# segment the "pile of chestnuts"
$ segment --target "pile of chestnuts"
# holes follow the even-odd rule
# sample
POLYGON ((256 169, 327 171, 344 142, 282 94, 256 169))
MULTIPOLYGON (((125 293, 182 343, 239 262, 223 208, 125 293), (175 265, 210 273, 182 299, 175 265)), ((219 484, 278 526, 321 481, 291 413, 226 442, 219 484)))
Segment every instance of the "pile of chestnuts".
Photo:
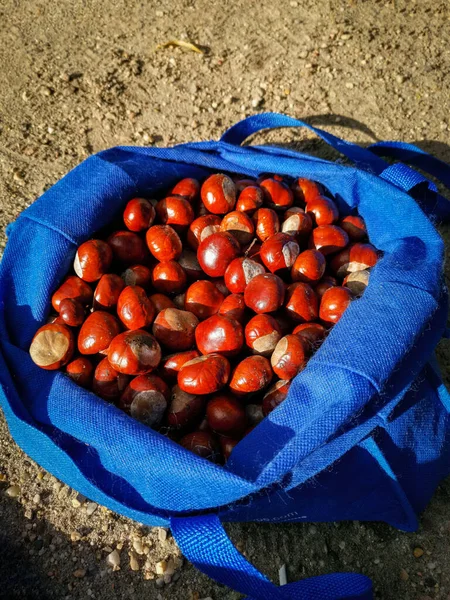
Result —
POLYGON ((75 382, 204 458, 224 463, 239 440, 285 399, 292 379, 298 374, 352 301, 362 294, 368 284, 370 268, 376 264, 380 253, 368 242, 364 220, 356 214, 340 218, 336 202, 321 184, 304 178, 290 179, 276 175, 262 175, 258 180, 212 173, 203 183, 191 178, 181 180, 160 200, 133 198, 126 205, 120 227, 80 244, 74 260, 72 272, 52 295, 54 314, 36 333, 29 348, 32 360, 45 370, 62 369, 75 382))

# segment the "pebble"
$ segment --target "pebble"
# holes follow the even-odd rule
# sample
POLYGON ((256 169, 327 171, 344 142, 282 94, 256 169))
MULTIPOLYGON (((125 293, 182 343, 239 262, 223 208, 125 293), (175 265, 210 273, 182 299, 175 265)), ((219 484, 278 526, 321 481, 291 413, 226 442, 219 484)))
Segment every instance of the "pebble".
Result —
POLYGON ((131 570, 135 571, 139 571, 140 566, 137 558, 135 553, 133 552, 131 552, 130 557, 130 566, 131 570))
POLYGON ((345 87, 348 89, 353 89, 354 85, 352 82, 346 82, 345 87))
POLYGON ((16 497, 18 497, 20 495, 21 491, 20 487, 17 485, 11 485, 6 491, 6 495, 13 498, 16 497))
POLYGON ((5 474, 1 473, 0 474, 0 482, 6 482, 7 480, 7 476, 5 474))
POLYGON ((144 548, 142 542, 138 540, 134 540, 132 546, 133 544, 133 548, 138 555, 140 555, 144 554, 144 548))
POLYGON ((113 550, 107 557, 107 563, 112 566, 114 572, 120 569, 120 555, 118 551, 117 550, 113 550))
POLYGON ((75 542, 80 540, 81 539, 81 535, 79 532, 75 531, 74 531, 70 533, 71 541, 75 542))
POLYGON ((98 507, 98 505, 94 502, 88 502, 86 506, 86 513, 89 517, 90 516, 95 512, 98 507))
POLYGON ((159 541, 163 542, 166 541, 167 537, 167 530, 163 528, 159 528, 158 533, 158 537, 159 541))
POLYGON ((345 541, 341 541, 340 543, 339 541, 339 548, 342 550, 344 550, 346 545, 345 541))
POLYGON ((162 588, 164 585, 164 578, 162 577, 160 577, 156 579, 155 583, 158 588, 162 588))
POLYGON ((171 583, 172 579, 172 576, 167 574, 165 574, 163 578, 164 579, 164 583, 167 584, 171 583))
POLYGON ((413 552, 414 557, 416 558, 420 558, 424 554, 424 550, 420 547, 416 547, 413 552))
POLYGON ((39 480, 43 480, 45 475, 46 474, 42 471, 39 471, 37 475, 37 479, 39 480))
POLYGON ((405 77, 401 75, 396 75, 395 79, 398 84, 403 84, 405 80, 405 77))
POLYGON ((167 562, 165 561, 161 561, 155 564, 155 571, 157 575, 164 575, 167 569, 167 562))
POLYGON ((39 504, 41 502, 41 498, 40 494, 35 494, 35 496, 33 498, 33 503, 35 504, 39 504))
POLYGON ((86 569, 83 569, 79 568, 81 569, 76 569, 73 574, 74 577, 77 578, 84 578, 86 574, 86 569))

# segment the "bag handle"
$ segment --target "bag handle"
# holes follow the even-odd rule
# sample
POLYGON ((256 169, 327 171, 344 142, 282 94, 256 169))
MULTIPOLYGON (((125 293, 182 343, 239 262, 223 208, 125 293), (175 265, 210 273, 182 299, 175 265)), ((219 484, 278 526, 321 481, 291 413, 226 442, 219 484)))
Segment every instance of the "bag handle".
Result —
POLYGON ((217 515, 206 515, 202 516, 171 519, 171 529, 174 537, 183 554, 200 570, 210 577, 246 595, 249 600, 373 600, 372 583, 368 577, 354 573, 337 573, 310 578, 279 587, 273 584, 238 552, 227 535, 217 515))

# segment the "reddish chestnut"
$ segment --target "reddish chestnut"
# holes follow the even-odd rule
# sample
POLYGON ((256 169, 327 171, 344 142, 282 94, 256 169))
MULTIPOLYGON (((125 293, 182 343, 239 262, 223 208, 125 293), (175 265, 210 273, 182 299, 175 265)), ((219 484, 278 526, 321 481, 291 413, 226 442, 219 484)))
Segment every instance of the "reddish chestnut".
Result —
POLYGON ((216 278, 218 279, 213 279, 211 280, 216 286, 220 293, 222 293, 224 297, 227 297, 230 293, 230 292, 226 286, 223 278, 216 278))
POLYGON ((170 428, 181 429, 193 426, 200 419, 205 407, 205 396, 191 394, 181 390, 179 386, 174 386, 172 390, 172 395, 167 414, 167 422, 170 428))
POLYGON ((277 213, 269 208, 261 208, 256 211, 252 217, 255 225, 255 232, 257 237, 263 242, 280 231, 280 222, 277 213))
POLYGON ((319 315, 321 320, 327 325, 331 326, 338 322, 349 305, 352 299, 352 293, 348 288, 336 286, 329 289, 323 294, 320 304, 320 308, 319 315))
POLYGON ((187 278, 195 281, 199 279, 202 279, 206 276, 201 268, 196 255, 194 252, 187 250, 183 250, 178 262, 183 269, 186 274, 187 278))
POLYGON ((184 310, 185 306, 185 301, 186 293, 184 292, 175 296, 174 295, 173 301, 176 308, 180 310, 184 310))
POLYGON ((112 261, 112 249, 105 241, 93 239, 83 243, 77 250, 73 265, 76 275, 86 282, 93 282, 99 280, 103 274, 107 272, 112 261))
POLYGON ((324 275, 314 287, 314 289, 320 301, 326 290, 337 285, 337 279, 331 276, 324 275))
POLYGON ((374 266, 377 262, 378 258, 377 250, 371 244, 355 243, 338 253, 330 262, 330 269, 335 275, 342 278, 351 273, 364 270, 374 266))
POLYGON ((214 437, 211 433, 204 431, 197 431, 184 436, 180 441, 180 445, 197 455, 213 462, 217 462, 219 459, 219 447, 214 437))
POLYGON ((153 321, 155 316, 155 308, 152 302, 151 302, 142 288, 138 286, 128 286, 124 288, 119 297, 117 305, 117 313, 120 319, 126 328, 131 330, 136 329, 140 329, 148 327, 153 321))
POLYGON ((151 374, 141 375, 132 379, 120 398, 119 407, 137 420, 153 428, 157 427, 161 422, 167 407, 170 396, 170 391, 168 387, 162 379, 151 374))
POLYGON ((173 260, 158 263, 154 268, 152 274, 152 285, 158 292, 166 294, 174 294, 182 292, 186 288, 187 278, 185 272, 179 263, 173 260))
POLYGON ((112 340, 118 335, 121 330, 120 324, 116 317, 104 311, 95 311, 89 315, 81 327, 78 338, 78 349, 81 354, 88 355, 99 353, 106 353, 112 340))
POLYGON ((138 232, 146 230, 153 224, 155 217, 155 209, 149 201, 143 198, 135 198, 130 200, 126 206, 123 217, 126 227, 133 232, 138 232))
POLYGON ((333 223, 339 218, 339 213, 336 204, 330 199, 323 196, 317 196, 306 203, 306 213, 310 215, 317 226, 331 225, 333 223))
POLYGON ((230 457, 231 453, 240 440, 229 437, 221 436, 219 437, 219 442, 223 456, 226 462, 230 457))
POLYGON ((347 234, 351 242, 358 242, 363 240, 367 236, 367 231, 365 223, 362 217, 358 216, 349 215, 340 221, 339 225, 347 234))
POLYGON ((325 337, 327 332, 327 331, 321 324, 312 322, 310 323, 303 323, 295 327, 292 333, 300 337, 304 345, 307 354, 313 354, 325 337))
POLYGON ((314 248, 319 251, 325 256, 338 252, 343 249, 348 245, 348 237, 346 232, 339 227, 332 225, 328 225, 324 226, 320 226, 314 229, 313 229, 310 241, 310 248, 314 248))
POLYGON ((316 197, 322 194, 322 188, 318 183, 308 179, 304 178, 297 178, 291 186, 296 202, 300 205, 304 205, 316 197))
POLYGON ((185 309, 191 312, 200 320, 206 319, 216 314, 219 310, 224 300, 224 296, 213 282, 204 280, 200 280, 192 284, 187 290, 185 300, 185 309))
POLYGON ((277 233, 265 241, 262 245, 260 253, 261 258, 265 266, 273 273, 285 269, 290 269, 293 265, 300 251, 299 245, 290 235, 283 233, 277 233))
POLYGON ((263 397, 262 408, 263 415, 266 416, 276 408, 280 404, 284 401, 287 396, 291 383, 290 381, 286 380, 278 380, 267 392, 263 397))
POLYGON ((210 277, 222 277, 231 261, 239 255, 240 251, 240 247, 238 242, 230 233, 224 232, 218 232, 209 236, 200 243, 197 253, 197 257, 201 267, 206 274, 210 277))
POLYGON ((126 286, 130 286, 137 285, 147 290, 150 284, 151 280, 151 273, 150 269, 146 266, 142 265, 134 265, 127 268, 122 274, 122 278, 126 286))
POLYGON ((251 218, 246 213, 237 211, 232 211, 224 216, 221 222, 220 231, 228 232, 234 236, 241 245, 246 245, 253 239, 254 229, 254 224, 251 218))
POLYGON ((92 381, 94 370, 93 364, 88 358, 84 357, 78 357, 67 364, 66 369, 66 373, 73 381, 79 385, 84 388, 90 388, 92 385, 92 381))
POLYGON ((108 352, 108 358, 113 368, 122 373, 133 375, 139 375, 148 373, 157 367, 161 359, 161 349, 155 338, 145 330, 139 329, 137 330, 127 331, 116 336, 111 343, 108 352))
POLYGON ((195 217, 193 209, 189 201, 183 197, 175 196, 170 196, 158 202, 156 206, 156 212, 161 222, 171 226, 177 231, 182 231, 188 227, 191 224, 195 217))
POLYGON ((344 278, 343 285, 344 286, 350 289, 350 290, 355 297, 361 296, 364 292, 369 282, 370 273, 367 269, 362 271, 354 272, 350 273, 344 278))
POLYGON ((168 308, 161 311, 157 316, 154 322, 152 330, 154 335, 159 342, 168 348, 174 350, 188 350, 194 344, 195 338, 195 330, 199 322, 196 316, 192 313, 174 308, 168 308))
POLYGON ((281 230, 282 232, 301 239, 308 238, 313 228, 313 223, 310 215, 305 213, 303 209, 299 207, 293 206, 286 211, 284 215, 284 219, 281 226, 281 230))
POLYGON ((250 186, 255 187, 259 187, 256 181, 256 180, 248 178, 242 177, 238 178, 238 177, 234 178, 233 178, 235 183, 237 194, 241 194, 243 190, 250 186))
POLYGON ((245 396, 245 395, 258 392, 265 388, 271 382, 273 375, 272 369, 269 360, 263 356, 256 355, 247 357, 238 364, 233 371, 229 385, 230 390, 237 396, 245 396))
POLYGON ((318 317, 319 305, 318 298, 312 287, 310 285, 302 283, 294 283, 289 285, 286 291, 286 297, 285 308, 290 318, 297 322, 307 322, 316 320, 318 317))
POLYGON ((203 184, 201 188, 201 198, 204 205, 208 211, 214 214, 225 214, 233 210, 236 202, 236 188, 234 183, 231 178, 223 174, 213 174, 203 184))
POLYGON ((179 371, 183 365, 191 360, 200 356, 200 353, 196 350, 188 350, 190 351, 181 352, 170 355, 164 358, 161 367, 161 372, 165 377, 170 378, 175 378, 176 380, 179 371))
POLYGON ((232 396, 225 394, 219 394, 212 397, 209 401, 206 408, 206 416, 209 427, 216 432, 223 435, 234 437, 242 435, 246 429, 247 423, 246 413, 241 403, 232 396))
POLYGON ((306 360, 305 353, 305 349, 302 340, 294 334, 290 334, 280 339, 271 357, 271 363, 273 370, 277 376, 284 380, 289 380, 296 376, 298 372, 304 368, 306 360))
POLYGON ((113 368, 109 362, 108 358, 104 358, 96 367, 93 380, 93 391, 99 396, 105 400, 112 402, 119 399, 119 398, 128 385, 129 377, 113 368))
POLYGON ((224 356, 217 354, 212 354, 196 358, 184 364, 180 370, 177 379, 179 387, 184 391, 189 393, 201 395, 210 394, 218 391, 224 387, 227 383, 230 375, 230 366, 229 362, 224 356))
POLYGON ((245 327, 245 339, 247 346, 251 349, 254 354, 259 354, 263 356, 270 356, 274 350, 276 345, 282 336, 278 322, 272 316, 265 314, 261 314, 252 317, 245 327))
POLYGON ((184 197, 190 202, 196 199, 200 191, 200 184, 197 179, 191 178, 185 178, 178 182, 171 190, 171 195, 180 196, 184 197))
POLYGON ((291 274, 292 280, 310 284, 318 282, 324 274, 326 266, 326 260, 322 253, 314 249, 307 250, 299 254, 292 267, 291 274))
POLYGON ((125 286, 124 280, 116 274, 106 274, 101 277, 94 292, 94 301, 93 306, 95 310, 111 310, 116 306, 120 295, 125 286))
POLYGON ((163 294, 157 293, 150 296, 149 299, 153 304, 155 308, 156 314, 160 313, 162 311, 167 308, 176 308, 174 302, 167 296, 163 294))
POLYGON ((262 190, 258 187, 254 185, 249 185, 244 188, 240 193, 236 205, 236 210, 242 212, 251 214, 255 211, 259 209, 263 204, 264 196, 262 190))
POLYGON ((177 260, 181 256, 182 250, 182 243, 176 231, 169 225, 154 225, 146 232, 146 239, 147 245, 152 255, 159 261, 177 260))
POLYGON ((238 322, 242 323, 244 319, 245 310, 245 306, 244 297, 242 294, 231 294, 225 298, 220 307, 218 314, 222 315, 238 322))
POLYGON ((246 305, 255 312, 259 314, 264 313, 273 312, 279 309, 283 304, 285 293, 285 289, 283 281, 277 275, 271 274, 261 274, 253 278, 246 287, 244 293, 244 300, 246 305))
POLYGON ((214 315, 199 324, 196 329, 195 334, 195 338, 197 347, 200 352, 205 355, 215 353, 219 353, 225 356, 233 356, 239 353, 242 348, 244 339, 242 325, 238 322, 221 315, 214 315))
POLYGON ((55 370, 68 363, 73 355, 74 347, 74 338, 71 330, 65 325, 53 323, 45 325, 38 329, 33 338, 29 351, 31 358, 36 365, 46 370, 55 370))
POLYGON ((229 291, 235 294, 243 293, 248 283, 256 276, 265 273, 265 269, 262 264, 244 256, 235 259, 228 265, 224 276, 225 284, 229 291))
POLYGON ((126 266, 135 264, 139 264, 145 261, 148 257, 148 252, 142 239, 137 234, 130 231, 117 231, 108 238, 108 243, 112 249, 113 255, 115 260, 126 266))
POLYGON ((292 191, 290 189, 285 183, 272 178, 268 178, 261 182, 260 186, 264 195, 265 203, 271 208, 278 210, 282 210, 288 208, 293 205, 294 200, 292 191))
POLYGON ((192 222, 187 233, 187 241, 191 248, 196 251, 201 242, 211 235, 220 231, 221 218, 216 215, 207 214, 199 217, 192 222))
POLYGON ((60 306, 60 317, 65 324, 72 327, 76 327, 81 326, 84 320, 85 314, 85 310, 82 304, 78 300, 71 298, 66 298, 61 301, 60 306))
POLYGON ((247 417, 248 425, 252 427, 256 426, 262 421, 264 417, 263 410, 261 404, 250 404, 245 405, 245 410, 247 417))
POLYGON ((91 287, 85 282, 77 276, 69 276, 55 292, 52 297, 52 306, 58 313, 61 300, 65 298, 71 298, 79 300, 83 306, 87 305, 92 299, 93 293, 91 287))

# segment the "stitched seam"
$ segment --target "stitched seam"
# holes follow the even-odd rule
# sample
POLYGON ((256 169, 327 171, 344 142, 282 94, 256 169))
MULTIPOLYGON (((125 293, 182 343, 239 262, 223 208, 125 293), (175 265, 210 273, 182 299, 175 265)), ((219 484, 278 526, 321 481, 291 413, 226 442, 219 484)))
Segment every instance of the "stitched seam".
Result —
POLYGON ((65 238, 74 245, 77 246, 78 244, 73 238, 63 231, 58 228, 43 221, 33 216, 30 216, 26 214, 23 214, 21 218, 25 218, 49 229, 59 234, 65 238))

